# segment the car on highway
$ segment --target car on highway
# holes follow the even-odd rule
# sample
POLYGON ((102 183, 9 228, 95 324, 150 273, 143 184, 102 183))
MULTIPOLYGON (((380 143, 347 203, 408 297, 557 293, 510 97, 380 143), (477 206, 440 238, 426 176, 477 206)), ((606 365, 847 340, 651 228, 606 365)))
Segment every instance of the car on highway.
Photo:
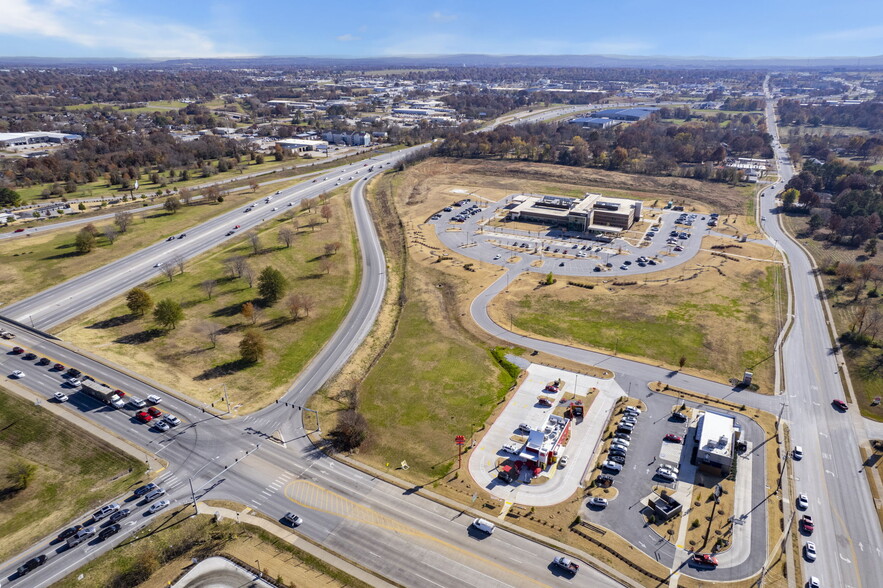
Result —
POLYGON ((46 555, 40 554, 28 560, 23 564, 17 568, 16 572, 17 576, 21 577, 39 567, 45 563, 47 559, 46 555))
POLYGON ((116 523, 125 518, 131 513, 131 510, 127 508, 122 508, 116 512, 111 515, 108 520, 111 524, 116 523))
POLYGON ((166 240, 167 242, 175 240, 175 237, 173 236, 169 236, 166 240))
POLYGON ((128 404, 137 409, 143 408, 147 405, 142 399, 132 396, 128 400, 128 404))
POLYGON ((156 407, 152 406, 147 409, 147 413, 153 418, 157 418, 161 417, 163 413, 158 409, 156 407))
POLYGON ((181 422, 179 418, 171 414, 166 413, 163 417, 163 420, 167 423, 172 426, 178 426, 181 422))
POLYGON ((59 402, 65 402, 69 400, 69 397, 64 393, 60 391, 58 391, 53 394, 54 399, 59 402))
POLYGON ((102 529, 98 534, 98 538, 101 540, 105 540, 119 532, 121 529, 121 524, 114 524, 102 529))
POLYGON ((832 402, 833 406, 838 409, 844 412, 848 410, 848 405, 843 401, 839 399, 834 399, 832 402))
POLYGON ((159 262, 153 265, 154 268, 159 268, 163 266, 163 262, 159 262))
POLYGON ((695 554, 692 559, 695 564, 705 566, 716 567, 718 566, 718 562, 717 558, 710 554, 695 554))
POLYGON ((792 455, 793 459, 797 460, 801 460, 802 459, 804 454, 801 446, 794 446, 793 450, 792 451, 792 455))
POLYGON ((117 503, 112 503, 102 507, 92 515, 92 520, 96 522, 108 517, 120 510, 121 506, 117 503))
POLYGON ((282 517, 282 521, 294 527, 298 526, 302 524, 303 520, 300 516, 292 512, 288 512, 282 517))
POLYGON ((807 561, 814 562, 817 558, 817 552, 815 544, 811 541, 807 541, 804 547, 804 554, 807 561))
POLYGON ((664 441, 674 443, 680 444, 683 442, 683 438, 680 436, 673 434, 666 434, 664 437, 664 441))
POLYGON ((162 398, 160 396, 156 395, 150 395, 147 397, 147 401, 153 404, 158 404, 162 402, 162 398))
POLYGON ((147 423, 153 420, 153 417, 145 411, 141 411, 135 414, 135 418, 143 423, 147 423))
POLYGON ((180 239, 184 238, 188 235, 186 233, 182 233, 176 238, 180 239))
POLYGON ((64 530, 57 536, 57 540, 61 541, 65 540, 73 536, 83 528, 83 525, 77 524, 64 530))
POLYGON ((493 533, 495 529, 495 525, 491 522, 481 518, 475 518, 472 523, 471 526, 489 535, 493 533))
POLYGON ((75 377, 67 380, 67 384, 71 387, 78 387, 82 385, 82 383, 80 379, 75 377))
POLYGON ((805 513, 800 520, 800 527, 806 534, 811 535, 814 531, 814 522, 811 516, 805 513))
POLYGON ((140 487, 134 491, 134 496, 139 497, 143 496, 150 492, 159 487, 154 483, 149 483, 140 487))
POLYGON ((161 432, 169 431, 170 425, 165 421, 160 419, 156 419, 153 424, 153 428, 161 432))
POLYGON ((14 233, 18 233, 26 231, 25 230, 25 228, 18 228, 14 230, 14 233))
POLYGON ((155 503, 148 509, 150 514, 153 514, 163 509, 168 507, 170 504, 170 500, 164 499, 155 503))
POLYGON ((38 365, 42 366, 44 365, 48 365, 50 362, 49 358, 43 357, 35 364, 38 365))
POLYGON ((16 346, 12 349, 11 353, 15 355, 24 353, 24 349, 18 346, 16 346))
POLYGON ((12 377, 18 379, 25 377, 25 373, 19 370, 13 370, 11 374, 12 377))
POLYGON ((65 367, 64 365, 60 363, 55 363, 52 369, 56 370, 57 371, 61 371, 65 369, 65 367))
POLYGON ((808 508, 808 498, 806 494, 802 493, 797 496, 796 505, 798 509, 804 510, 808 508))
POLYGON ((605 508, 608 504, 608 500, 602 497, 591 497, 588 501, 588 505, 592 507, 601 508, 605 508))
POLYGON ((147 503, 151 502, 162 496, 166 494, 166 492, 163 488, 157 487, 144 495, 144 502, 147 503))

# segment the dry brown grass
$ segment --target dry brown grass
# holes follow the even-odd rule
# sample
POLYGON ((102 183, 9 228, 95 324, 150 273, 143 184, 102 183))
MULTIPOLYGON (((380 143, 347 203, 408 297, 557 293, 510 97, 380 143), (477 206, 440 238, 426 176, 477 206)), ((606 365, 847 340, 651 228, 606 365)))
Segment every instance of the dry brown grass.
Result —
MULTIPOLYGON (((773 345, 782 321, 784 298, 775 298, 773 272, 781 272, 781 265, 765 261, 777 256, 773 249, 756 243, 736 243, 723 238, 705 237, 702 251, 681 266, 634 278, 572 278, 578 283, 591 285, 592 289, 569 286, 563 278, 551 286, 540 285, 540 278, 534 274, 520 275, 490 306, 490 314, 500 324, 513 327, 516 332, 566 344, 601 350, 675 369, 681 356, 688 358, 684 372, 722 381, 741 377, 744 370, 751 369, 760 391, 771 392, 774 376, 773 345), (632 285, 618 285, 618 280, 638 282, 632 285), (714 246, 727 248, 713 251, 714 246)), ((779 280, 779 294, 784 293, 784 284, 779 280)))

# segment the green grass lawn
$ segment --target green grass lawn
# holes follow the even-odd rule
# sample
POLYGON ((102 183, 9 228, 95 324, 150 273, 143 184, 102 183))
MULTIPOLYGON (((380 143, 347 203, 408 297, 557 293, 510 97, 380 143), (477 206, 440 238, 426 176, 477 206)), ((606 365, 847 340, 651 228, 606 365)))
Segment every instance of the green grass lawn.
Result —
POLYGON ((0 483, 0 560, 7 558, 47 534, 114 497, 130 489, 141 480, 146 468, 144 463, 105 445, 97 439, 46 411, 0 388, 0 469, 5 475, 14 464, 26 463, 37 467, 34 478, 27 488, 19 492, 10 492, 6 477, 0 483))
POLYGON ((292 222, 283 217, 265 224, 259 233, 262 251, 256 255, 246 234, 187 263, 185 273, 176 275, 170 282, 164 275, 147 281, 146 288, 154 302, 169 298, 183 305, 186 319, 170 332, 160 330, 150 316, 139 318, 131 315, 121 297, 80 319, 78 323, 63 331, 65 338, 85 347, 100 348, 103 355, 147 374, 206 403, 218 401, 222 384, 226 383, 231 403, 243 405, 242 412, 255 410, 278 397, 335 331, 353 302, 361 273, 356 261, 357 247, 346 188, 340 188, 329 202, 334 216, 327 224, 316 210, 295 216, 300 227, 290 248, 282 246, 277 237, 282 228, 296 230, 292 222), (224 261, 236 256, 244 256, 256 275, 268 265, 280 270, 288 279, 288 292, 311 296, 315 307, 295 321, 290 317, 283 300, 264 309, 260 303, 256 284, 251 288, 246 280, 225 274, 224 261), (243 365, 237 347, 245 331, 253 327, 266 338, 267 354, 257 365, 243 365), (254 323, 239 313, 245 302, 252 302, 261 309, 254 323), (214 346, 202 329, 208 325, 221 332, 214 346), (210 299, 200 285, 207 280, 215 280, 218 284, 210 299), (341 244, 337 253, 326 256, 324 246, 335 241, 341 244), (326 257, 333 265, 327 273, 322 265, 326 257))
POLYGON ((370 424, 370 440, 360 457, 382 467, 387 461, 397 467, 403 459, 410 465, 410 474, 426 480, 433 480, 445 474, 456 460, 455 435, 464 435, 468 438, 481 428, 513 381, 493 360, 488 350, 439 323, 423 301, 409 295, 393 340, 383 355, 361 384, 361 409, 370 424))

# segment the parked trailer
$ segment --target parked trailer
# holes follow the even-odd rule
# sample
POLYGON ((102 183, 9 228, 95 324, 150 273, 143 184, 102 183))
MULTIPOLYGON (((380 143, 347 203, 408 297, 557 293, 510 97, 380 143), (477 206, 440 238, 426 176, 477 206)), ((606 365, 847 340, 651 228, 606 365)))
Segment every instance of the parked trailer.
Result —
POLYGON ((117 408, 123 408, 124 403, 116 393, 114 389, 93 380, 82 380, 80 391, 110 406, 117 408))

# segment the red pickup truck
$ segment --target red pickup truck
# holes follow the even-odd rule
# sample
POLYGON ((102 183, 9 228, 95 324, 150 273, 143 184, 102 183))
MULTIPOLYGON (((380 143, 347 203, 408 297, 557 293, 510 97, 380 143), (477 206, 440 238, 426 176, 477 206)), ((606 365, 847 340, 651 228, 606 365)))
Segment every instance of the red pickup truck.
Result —
POLYGON ((800 521, 801 526, 804 532, 808 534, 812 534, 814 530, 814 523, 812 517, 809 515, 803 515, 800 521))

